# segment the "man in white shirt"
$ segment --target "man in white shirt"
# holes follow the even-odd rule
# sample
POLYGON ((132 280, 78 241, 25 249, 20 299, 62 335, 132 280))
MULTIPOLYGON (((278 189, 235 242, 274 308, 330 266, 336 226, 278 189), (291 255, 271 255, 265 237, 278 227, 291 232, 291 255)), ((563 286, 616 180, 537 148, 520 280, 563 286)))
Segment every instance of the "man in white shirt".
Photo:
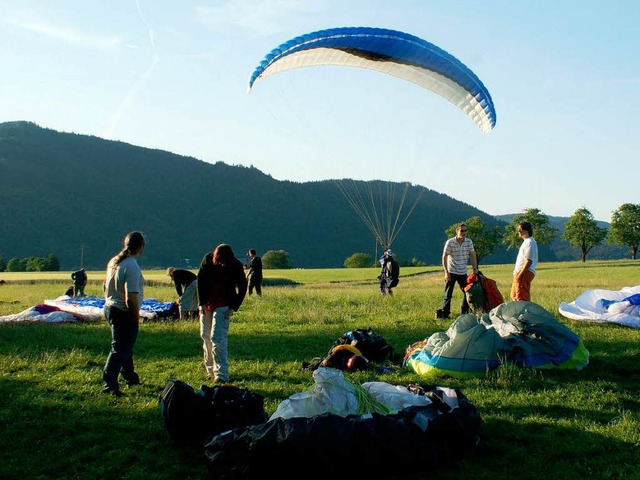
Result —
POLYGON ((519 235, 523 240, 523 242, 519 249, 513 273, 514 276, 510 296, 512 301, 531 301, 531 292, 530 294, 531 283, 535 275, 535 269, 538 263, 538 249, 537 244, 533 236, 533 228, 530 222, 524 221, 518 224, 516 228, 519 235))

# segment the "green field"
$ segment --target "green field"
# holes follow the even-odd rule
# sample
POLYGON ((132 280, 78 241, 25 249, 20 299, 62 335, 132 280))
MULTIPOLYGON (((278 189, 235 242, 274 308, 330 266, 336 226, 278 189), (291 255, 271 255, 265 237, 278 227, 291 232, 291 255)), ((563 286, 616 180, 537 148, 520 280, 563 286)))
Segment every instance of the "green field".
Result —
MULTIPOLYGON (((196 321, 143 322, 135 351, 136 367, 144 384, 117 399, 102 393, 101 371, 109 349, 110 333, 105 322, 57 325, 29 324, 0 324, 0 479, 202 479, 210 477, 200 452, 173 446, 159 415, 158 396, 171 378, 177 377, 198 389, 205 382, 198 325, 196 321)), ((640 284, 640 262, 624 261, 541 263, 532 288, 533 299, 579 335, 590 354, 590 363, 583 371, 521 369, 504 365, 481 379, 422 378, 404 369, 385 375, 370 371, 349 374, 358 382, 378 380, 394 384, 431 383, 461 389, 483 416, 482 439, 474 454, 435 471, 417 471, 414 479, 531 479, 640 478, 640 330, 567 320, 557 313, 560 301, 572 301, 585 290, 597 288, 615 290, 640 284)), ((373 327, 401 354, 407 346, 449 326, 450 321, 435 320, 433 313, 441 301, 443 278, 439 267, 402 268, 401 281, 393 298, 380 298, 374 269, 295 270, 267 271, 263 298, 249 297, 232 321, 229 340, 231 381, 265 396, 267 413, 271 414, 282 400, 312 385, 310 372, 301 370, 301 362, 324 355, 337 337, 358 327, 373 327)), ((0 286, 0 315, 15 313, 62 294, 70 283, 69 272, 34 274, 1 272, 0 277, 8 283, 0 286)), ((175 300, 175 291, 163 271, 145 271, 145 297, 166 301, 175 300)), ((508 295, 512 265, 481 266, 484 275, 496 280, 504 296, 508 295)), ((103 272, 89 272, 88 294, 100 295, 103 272)), ((460 291, 455 291, 452 314, 459 314, 460 291)))

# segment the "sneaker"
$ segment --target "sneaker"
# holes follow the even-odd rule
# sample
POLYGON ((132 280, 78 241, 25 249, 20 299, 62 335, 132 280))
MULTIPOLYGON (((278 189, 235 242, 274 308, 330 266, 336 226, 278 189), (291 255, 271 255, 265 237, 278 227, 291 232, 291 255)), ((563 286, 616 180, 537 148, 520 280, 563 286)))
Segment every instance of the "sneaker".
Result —
POLYGON ((117 385, 115 386, 105 385, 103 389, 103 393, 107 393, 112 394, 112 395, 117 397, 122 396, 122 393, 117 385))
POLYGON ((437 309, 435 312, 435 319, 449 319, 449 315, 445 313, 442 309, 437 309))

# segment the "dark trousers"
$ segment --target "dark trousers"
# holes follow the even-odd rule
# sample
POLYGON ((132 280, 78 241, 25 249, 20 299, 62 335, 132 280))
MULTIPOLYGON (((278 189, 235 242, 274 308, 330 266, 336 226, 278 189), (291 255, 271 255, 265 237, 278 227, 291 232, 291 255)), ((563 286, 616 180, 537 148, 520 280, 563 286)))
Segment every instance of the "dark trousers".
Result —
POLYGON ((262 278, 260 277, 254 277, 253 275, 249 277, 248 286, 248 293, 250 296, 253 292, 254 287, 257 295, 261 296, 262 291, 261 288, 262 278))
POLYGON ((132 319, 130 313, 114 307, 105 307, 104 312, 107 320, 111 327, 111 349, 106 362, 103 374, 103 378, 106 386, 114 389, 118 389, 118 375, 121 373, 127 384, 135 384, 139 383, 139 378, 137 374, 134 370, 133 355, 133 348, 137 338, 139 328, 138 321, 132 319))
POLYGON ((445 316, 449 316, 451 311, 451 302, 454 288, 456 283, 458 284, 463 294, 463 298, 461 306, 461 313, 466 314, 470 312, 470 308, 468 304, 464 290, 464 288, 467 284, 467 275, 450 274, 450 280, 445 283, 445 286, 441 310, 445 316))

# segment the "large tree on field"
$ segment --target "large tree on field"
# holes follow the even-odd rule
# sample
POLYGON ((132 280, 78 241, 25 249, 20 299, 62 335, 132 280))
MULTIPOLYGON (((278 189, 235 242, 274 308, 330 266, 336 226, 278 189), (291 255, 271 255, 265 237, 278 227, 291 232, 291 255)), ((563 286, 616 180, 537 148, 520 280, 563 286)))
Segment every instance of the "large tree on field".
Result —
POLYGON ((640 240, 640 204, 625 203, 613 212, 610 224, 609 235, 609 242, 615 244, 622 246, 627 246, 631 247, 632 259, 635 260, 640 240))
POLYGON ((344 262, 343 266, 346 268, 365 268, 373 266, 373 261, 371 255, 366 253, 355 253, 347 258, 344 262))
POLYGON ((510 225, 505 226, 502 243, 506 245, 507 250, 515 247, 519 247, 522 241, 517 232, 517 226, 520 222, 527 221, 533 226, 533 235, 538 245, 550 245, 557 235, 558 229, 551 225, 548 216, 538 209, 534 208, 529 208, 514 217, 510 225))
POLYGON ((574 213, 565 224, 562 239, 566 241, 573 247, 579 247, 581 250, 581 256, 582 262, 585 262, 587 253, 595 246, 600 245, 607 235, 607 229, 598 227, 596 222, 591 212, 583 206, 574 213))
MULTIPOLYGON (((479 216, 474 216, 462 222, 467 226, 467 237, 473 241, 474 248, 476 255, 478 264, 480 264, 482 259, 493 253, 496 248, 500 243, 500 227, 496 226, 492 228, 487 227, 479 216)), ((450 238, 456 235, 456 229, 459 224, 453 224, 445 231, 446 235, 450 238)))
POLYGON ((291 268, 289 261, 289 255, 287 251, 281 250, 268 250, 262 257, 262 264, 265 269, 287 269, 291 268))

